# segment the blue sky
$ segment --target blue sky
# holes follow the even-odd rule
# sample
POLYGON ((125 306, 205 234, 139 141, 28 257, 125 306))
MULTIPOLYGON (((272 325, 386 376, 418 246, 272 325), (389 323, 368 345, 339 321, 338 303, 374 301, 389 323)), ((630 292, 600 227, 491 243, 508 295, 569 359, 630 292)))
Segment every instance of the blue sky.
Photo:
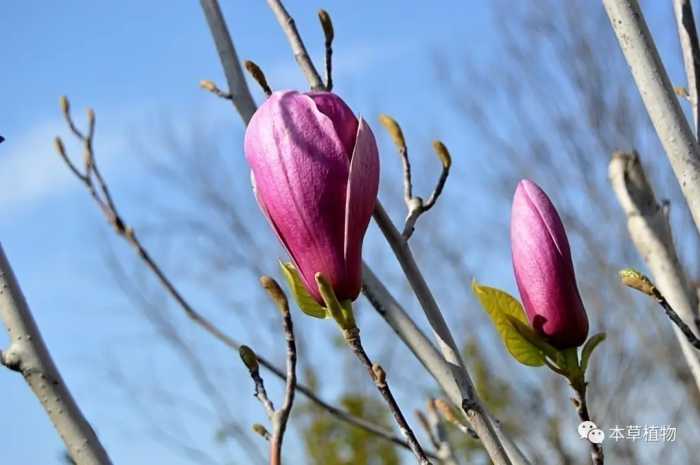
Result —
MULTIPOLYGON (((119 192, 133 192, 144 179, 133 149, 134 134, 147 135, 158 127, 158 115, 165 115, 175 126, 188 124, 195 115, 202 115, 203 122, 230 127, 232 157, 243 156, 236 143, 243 128, 227 104, 198 89, 197 82, 205 78, 224 83, 217 56, 197 1, 145 2, 132 0, 117 2, 7 2, 0 17, 1 60, 3 67, 0 90, 0 133, 7 139, 0 148, 0 238, 54 356, 72 390, 109 448, 115 463, 150 464, 156 458, 174 464, 182 463, 144 434, 138 421, 127 414, 122 400, 107 385, 112 382, 99 367, 117 353, 133 373, 150 373, 157 349, 146 357, 136 349, 121 349, 148 334, 138 316, 124 309, 126 305, 104 270, 104 240, 120 245, 52 150, 52 138, 58 134, 69 140, 58 107, 59 95, 69 95, 77 120, 82 121, 86 105, 97 110, 97 152, 104 172, 119 192)), ((459 57, 467 43, 476 55, 488 51, 484 2, 455 2, 439 8, 418 1, 408 9, 403 2, 290 1, 286 2, 318 64, 322 53, 322 37, 315 13, 322 6, 331 12, 336 27, 335 72, 336 88, 360 114, 375 115, 379 110, 399 115, 407 127, 439 127, 444 99, 436 95, 432 59, 435 50, 459 57), (430 121, 422 120, 430 112, 430 121)), ((19 376, 0 369, 0 425, 4 463, 15 465, 57 463, 62 444, 19 376)), ((282 34, 263 1, 225 1, 221 3, 240 56, 253 59, 264 68, 273 87, 303 87, 303 83, 282 34)), ((124 193, 121 206, 128 218, 137 216, 138 203, 124 193)), ((69 142, 69 149, 78 154, 76 146, 69 142)))

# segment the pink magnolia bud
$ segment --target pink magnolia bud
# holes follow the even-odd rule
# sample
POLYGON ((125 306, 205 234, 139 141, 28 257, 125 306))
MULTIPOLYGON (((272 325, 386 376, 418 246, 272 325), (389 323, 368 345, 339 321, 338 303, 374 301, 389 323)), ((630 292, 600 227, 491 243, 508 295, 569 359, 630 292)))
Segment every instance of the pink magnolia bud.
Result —
POLYGON ((585 341, 588 331, 588 319, 578 290, 568 241, 564 227, 554 206, 541 188, 529 180, 522 180, 518 185, 514 196, 511 217, 511 240, 513 264, 516 281, 529 322, 535 331, 546 337, 551 344, 560 349, 579 346, 585 341))
POLYGON ((252 171, 252 179, 258 203, 299 271, 307 290, 318 302, 322 302, 314 276, 319 271, 329 280, 339 300, 354 300, 360 292, 362 261, 361 256, 362 244, 377 198, 379 178, 378 149, 372 132, 364 120, 357 118, 349 107, 336 95, 328 92, 313 92, 304 94, 294 91, 280 91, 272 94, 253 115, 245 134, 245 154, 252 171))

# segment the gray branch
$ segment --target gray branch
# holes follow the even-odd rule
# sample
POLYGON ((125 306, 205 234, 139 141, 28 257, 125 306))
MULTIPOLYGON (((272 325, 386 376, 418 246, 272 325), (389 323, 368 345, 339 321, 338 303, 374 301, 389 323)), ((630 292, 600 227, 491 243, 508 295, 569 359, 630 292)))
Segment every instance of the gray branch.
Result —
POLYGON ((698 98, 700 87, 700 82, 697 75, 700 68, 700 47, 691 2, 690 0, 674 0, 673 2, 683 59, 687 77, 688 89, 688 98, 691 105, 694 123, 696 138, 700 135, 698 128, 698 98))
MULTIPOLYGON (((441 354, 377 277, 368 265, 363 264, 363 292, 375 309, 399 337, 436 381, 454 405, 461 406, 466 391, 461 390, 452 368, 441 354)), ((529 461, 519 449, 515 443, 501 431, 498 422, 492 419, 486 410, 485 412, 491 419, 492 426, 514 465, 529 465, 529 461)))
POLYGON ((1 245, 0 246, 0 316, 9 334, 10 346, 0 354, 0 361, 8 368, 21 373, 46 412, 63 441, 72 460, 78 465, 111 465, 111 461, 94 431, 81 411, 64 382, 45 344, 1 245))
POLYGON ((229 89, 229 95, 236 109, 243 119, 247 123, 256 111, 256 105, 252 97, 246 81, 234 46, 225 21, 223 17, 217 0, 199 0, 203 10, 221 61, 223 66, 229 89))
MULTIPOLYGON (((697 307, 696 294, 689 289, 686 278, 678 259, 666 213, 656 200, 654 193, 647 180, 637 154, 615 153, 610 163, 609 170, 610 182, 627 217, 629 233, 640 255, 644 260, 661 292, 685 323, 692 328, 697 337, 698 331, 694 311, 697 307)), ((673 325, 674 331, 699 390, 700 388, 700 359, 693 347, 677 326, 673 325)))
POLYGON ((305 46, 297 30, 294 19, 291 17, 283 5, 280 0, 268 0, 268 3, 287 38, 295 58, 298 64, 305 76, 312 90, 316 91, 325 90, 325 87, 320 76, 308 54, 305 46))
POLYGON ((511 458, 506 452, 502 440, 505 435, 495 430, 494 423, 479 400, 458 348, 440 309, 431 292, 415 260, 407 242, 391 221, 381 204, 378 201, 374 214, 374 218, 391 247, 433 330, 441 354, 458 389, 460 400, 455 403, 462 408, 472 428, 476 432, 490 457, 496 465, 526 463, 525 457, 518 453, 517 448, 513 445, 511 458))
POLYGON ((697 141, 682 110, 661 60, 638 3, 636 0, 603 0, 604 6, 640 93, 644 104, 674 171, 697 227, 700 227, 700 154, 697 141))

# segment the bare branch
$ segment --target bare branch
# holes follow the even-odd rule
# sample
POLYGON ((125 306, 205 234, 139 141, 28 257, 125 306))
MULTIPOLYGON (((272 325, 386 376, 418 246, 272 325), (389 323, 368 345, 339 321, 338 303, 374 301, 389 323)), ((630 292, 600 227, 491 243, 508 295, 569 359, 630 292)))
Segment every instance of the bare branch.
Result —
POLYGON ((296 366, 297 354, 292 321, 286 296, 275 280, 267 276, 262 276, 260 282, 275 303, 282 316, 282 324, 287 346, 285 395, 282 407, 273 413, 271 418, 273 430, 271 436, 270 465, 281 465, 281 448, 286 427, 293 404, 295 390, 297 382, 296 373, 296 366))
POLYGON ((691 105, 694 123, 694 128, 696 137, 700 136, 698 113, 698 97, 700 93, 700 80, 698 80, 698 72, 700 72, 700 46, 692 8, 692 4, 690 0, 674 0, 673 2, 677 25, 688 83, 688 99, 691 105))
POLYGON ((0 244, 0 316, 9 334, 10 345, 4 352, 0 352, 0 363, 9 368, 20 373, 41 403, 63 441, 72 460, 78 465, 111 465, 111 461, 94 431, 81 411, 64 382, 45 344, 6 256, 0 244))
POLYGON ((254 395, 261 403, 269 419, 271 420, 276 412, 273 403, 269 398, 261 375, 260 377, 258 360, 257 356, 251 348, 243 344, 238 351, 241 359, 248 369, 250 375, 253 380, 255 388, 254 395))
POLYGON ((636 270, 627 269, 620 272, 621 279, 624 284, 654 298, 664 310, 669 319, 678 327, 690 344, 700 351, 700 339, 697 338, 690 327, 684 322, 671 306, 667 300, 649 278, 636 270))
POLYGON ((694 220, 696 228, 700 228, 700 152, 697 141, 683 113, 639 6, 637 0, 602 0, 615 33, 629 65, 647 111, 671 164, 694 220))
POLYGON ((405 437, 412 451, 420 465, 431 465, 431 464, 411 428, 408 424, 390 389, 386 380, 386 374, 383 368, 378 364, 371 362, 362 345, 358 328, 343 331, 344 338, 346 342, 363 365, 367 370, 372 380, 387 404, 399 427, 403 436, 405 437))
MULTIPOLYGON (((669 223, 664 211, 657 201, 653 191, 647 180, 637 154, 616 152, 613 156, 609 166, 609 178, 618 200, 626 215, 629 233, 639 253, 649 268, 661 292, 668 298, 671 305, 693 329, 697 336, 697 324, 694 317, 697 304, 695 293, 690 291, 674 246, 669 223)), ((699 390, 700 388, 700 358, 679 329, 674 328, 678 340, 699 390)))
POLYGON ((315 91, 324 90, 324 86, 319 74, 309 56, 305 46, 296 27, 294 19, 289 14, 280 0, 268 0, 268 4, 272 10, 279 24, 283 30, 288 40, 296 61, 304 74, 308 82, 311 89, 315 91))
POLYGON ((401 127, 394 119, 387 115, 381 113, 379 120, 391 137, 401 158, 403 167, 404 195, 404 201, 408 211, 402 235, 406 241, 410 238, 415 228, 415 223, 422 214, 434 206, 443 189, 448 176, 451 165, 451 157, 446 147, 441 141, 433 141, 433 147, 442 165, 442 171, 436 186, 426 202, 422 198, 413 195, 411 166, 406 143, 401 127))
MULTIPOLYGON (((406 345, 420 362, 433 377, 447 395, 452 403, 460 408, 465 393, 464 384, 458 384, 457 380, 459 376, 455 374, 457 368, 448 364, 440 352, 430 341, 386 288, 367 264, 363 264, 363 293, 375 309, 406 345)), ((529 465, 529 461, 510 438, 501 432, 498 421, 491 418, 491 423, 513 464, 529 465)), ((461 430, 466 434, 478 439, 474 430, 465 427, 461 430)), ((486 415, 490 417, 487 411, 486 415)))
MULTIPOLYGON (((591 421, 587 406, 586 393, 587 382, 583 382, 575 386, 573 386, 576 397, 572 399, 580 420, 583 422, 587 421, 591 421)), ((588 441, 591 449, 591 458, 593 465, 603 465, 604 461, 604 453, 601 444, 595 443, 591 441, 588 441)))
MULTIPOLYGON (((438 346, 445 360, 450 367, 454 378, 459 388, 461 399, 460 405, 472 427, 478 435, 488 454, 496 465, 512 464, 511 460, 505 451, 503 445, 492 424, 489 417, 477 396, 473 385, 452 335, 439 307, 432 294, 429 287, 416 263, 409 245, 393 224, 381 204, 378 201, 373 217, 390 245, 399 263, 423 309, 437 339, 438 346)), ((525 458, 515 456, 516 463, 525 458)))
POLYGON ((228 100, 232 100, 233 99, 231 94, 223 91, 211 80, 201 80, 199 84, 201 88, 210 92, 220 98, 228 100))
POLYGON ((226 76, 232 103, 245 122, 249 121, 256 109, 256 105, 249 90, 233 43, 217 0, 200 0, 200 4, 204 12, 208 25, 213 37, 226 76))

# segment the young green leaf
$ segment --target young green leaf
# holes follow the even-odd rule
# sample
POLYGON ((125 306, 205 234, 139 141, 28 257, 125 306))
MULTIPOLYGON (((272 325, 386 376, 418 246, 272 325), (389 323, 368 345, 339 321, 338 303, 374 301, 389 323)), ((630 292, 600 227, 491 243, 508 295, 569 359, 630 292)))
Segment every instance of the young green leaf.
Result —
POLYGON ((495 288, 480 285, 473 280, 472 288, 482 306, 490 316, 504 344, 511 355, 520 363, 530 366, 542 366, 545 362, 545 355, 542 350, 522 335, 515 327, 513 320, 527 325, 527 319, 520 303, 514 298, 505 292, 495 288))
POLYGON ((562 356, 559 350, 550 344, 541 336, 536 333, 529 325, 524 323, 520 320, 510 315, 504 315, 518 332, 522 336, 529 342, 534 345, 555 362, 560 362, 562 356))
POLYGON ((606 333, 599 333, 591 337, 590 337, 583 347, 581 354, 581 369, 583 373, 585 373, 589 362, 590 357, 593 351, 606 337, 606 333))
POLYGON ((299 307, 304 313, 313 317, 324 319, 328 317, 326 309, 319 304, 307 291, 296 268, 289 262, 286 263, 280 262, 280 266, 288 284, 295 301, 299 307))

